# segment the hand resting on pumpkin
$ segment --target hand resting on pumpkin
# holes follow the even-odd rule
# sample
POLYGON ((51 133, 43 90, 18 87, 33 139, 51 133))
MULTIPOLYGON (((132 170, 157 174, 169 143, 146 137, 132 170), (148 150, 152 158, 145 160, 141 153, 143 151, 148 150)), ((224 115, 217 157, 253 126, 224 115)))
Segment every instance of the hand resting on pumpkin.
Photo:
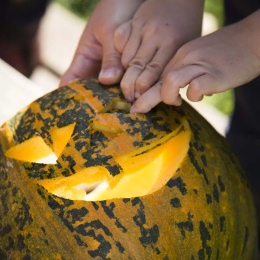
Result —
POLYGON ((196 0, 192 1, 186 0, 181 1, 177 0, 148 0, 143 3, 136 12, 131 20, 127 21, 119 26, 115 33, 115 45, 117 49, 122 55, 122 63, 126 71, 121 82, 121 86, 124 96, 128 101, 132 102, 152 86, 153 86, 161 74, 164 68, 174 54, 181 45, 199 36, 201 32, 202 15, 203 7, 203 0, 196 0))
POLYGON ((188 85, 187 94, 188 99, 192 101, 200 101, 204 95, 211 95, 215 93, 219 93, 239 86, 248 82, 260 75, 260 32, 259 28, 260 18, 260 9, 254 13, 238 23, 225 27, 209 35, 194 40, 181 47, 168 64, 165 69, 160 80, 156 84, 137 99, 130 112, 147 112, 153 107, 162 101, 167 104, 174 105, 181 105, 181 98, 179 94, 179 89, 188 85))

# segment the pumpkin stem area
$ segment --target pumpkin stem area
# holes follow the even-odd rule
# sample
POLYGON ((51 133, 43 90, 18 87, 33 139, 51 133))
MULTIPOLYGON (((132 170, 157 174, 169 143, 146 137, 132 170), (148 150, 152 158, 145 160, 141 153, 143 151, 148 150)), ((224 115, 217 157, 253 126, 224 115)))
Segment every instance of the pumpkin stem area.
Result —
MULTIPOLYGON (((72 175, 67 177, 61 176, 56 178, 40 180, 35 181, 53 194, 60 197, 73 200, 97 201, 118 198, 128 198, 147 195, 155 192, 166 184, 180 166, 189 149, 189 144, 191 137, 191 131, 187 121, 183 120, 179 126, 170 133, 140 148, 133 149, 130 151, 123 149, 119 149, 121 152, 109 150, 114 161, 120 166, 121 170, 119 174, 112 176, 105 166, 99 165, 83 168, 72 175)), ((43 163, 48 158, 52 157, 52 163, 56 163, 57 158, 59 158, 71 137, 75 127, 75 123, 61 128, 55 127, 50 130, 50 134, 52 142, 52 146, 47 145, 41 136, 35 136, 11 148, 4 153, 6 157, 12 158, 29 162, 43 163)), ((124 135, 125 129, 114 123, 112 114, 105 113, 99 114, 97 118, 91 121, 90 125, 93 131, 103 131, 109 133, 117 137, 122 136, 120 142, 127 142, 128 135, 124 135)), ((124 108, 125 104, 119 104, 120 108, 124 108)))

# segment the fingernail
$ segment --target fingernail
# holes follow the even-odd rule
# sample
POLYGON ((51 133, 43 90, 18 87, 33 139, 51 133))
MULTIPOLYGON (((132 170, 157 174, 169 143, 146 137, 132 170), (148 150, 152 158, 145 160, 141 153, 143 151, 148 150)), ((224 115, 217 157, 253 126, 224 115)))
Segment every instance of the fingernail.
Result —
POLYGON ((113 80, 113 82, 117 82, 121 75, 121 70, 117 69, 103 69, 100 71, 99 78, 113 80))
POLYGON ((128 102, 133 103, 134 99, 133 98, 129 96, 125 96, 125 98, 128 102))
POLYGON ((130 113, 138 113, 138 111, 133 105, 130 110, 130 113))

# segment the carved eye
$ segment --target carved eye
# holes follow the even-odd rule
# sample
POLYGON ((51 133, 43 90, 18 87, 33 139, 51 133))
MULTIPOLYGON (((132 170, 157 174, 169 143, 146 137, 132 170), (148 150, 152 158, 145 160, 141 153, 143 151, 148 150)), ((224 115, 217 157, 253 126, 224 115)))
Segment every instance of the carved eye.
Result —
POLYGON ((71 137, 75 126, 75 123, 61 128, 56 127, 50 130, 50 134, 52 139, 53 145, 52 149, 47 145, 41 136, 35 136, 17 145, 10 148, 5 152, 5 156, 11 158, 28 162, 42 163, 47 164, 56 164, 56 160, 60 155, 71 137))

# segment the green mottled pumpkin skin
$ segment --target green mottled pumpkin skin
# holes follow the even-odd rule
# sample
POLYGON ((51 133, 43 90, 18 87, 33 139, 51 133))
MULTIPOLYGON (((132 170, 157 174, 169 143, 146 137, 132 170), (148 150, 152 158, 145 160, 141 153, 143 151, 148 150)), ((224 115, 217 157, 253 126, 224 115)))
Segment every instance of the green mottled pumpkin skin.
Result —
POLYGON ((112 175, 118 174, 120 168, 101 153, 101 144, 106 145, 105 139, 98 142, 102 135, 91 137, 88 121, 97 113, 84 97, 84 90, 89 89, 105 107, 112 99, 121 95, 119 87, 104 87, 95 80, 79 80, 78 82, 54 91, 34 102, 3 125, 0 132, 0 259, 139 259, 160 259, 197 260, 212 259, 251 260, 256 259, 257 241, 256 215, 251 193, 246 179, 238 161, 223 138, 193 109, 185 103, 180 107, 171 107, 161 104, 147 114, 136 118, 118 113, 124 120, 137 125, 133 134, 141 133, 143 141, 135 145, 139 147, 174 130, 180 123, 181 118, 186 118, 193 133, 188 153, 179 168, 165 186, 153 194, 141 197, 92 202, 63 199, 52 194, 36 183, 35 179, 53 178, 59 176, 69 176, 77 171, 77 167, 86 167, 98 164, 105 165, 112 175), (57 164, 49 165, 24 162, 4 157, 4 152, 13 145, 20 143, 35 135, 41 135, 51 147, 52 141, 48 131, 53 126, 61 127, 76 122, 74 133, 57 164), (92 154, 100 152, 100 157, 92 154), (90 138, 97 138, 96 143, 90 138), (80 90, 74 86, 80 86, 80 90))

